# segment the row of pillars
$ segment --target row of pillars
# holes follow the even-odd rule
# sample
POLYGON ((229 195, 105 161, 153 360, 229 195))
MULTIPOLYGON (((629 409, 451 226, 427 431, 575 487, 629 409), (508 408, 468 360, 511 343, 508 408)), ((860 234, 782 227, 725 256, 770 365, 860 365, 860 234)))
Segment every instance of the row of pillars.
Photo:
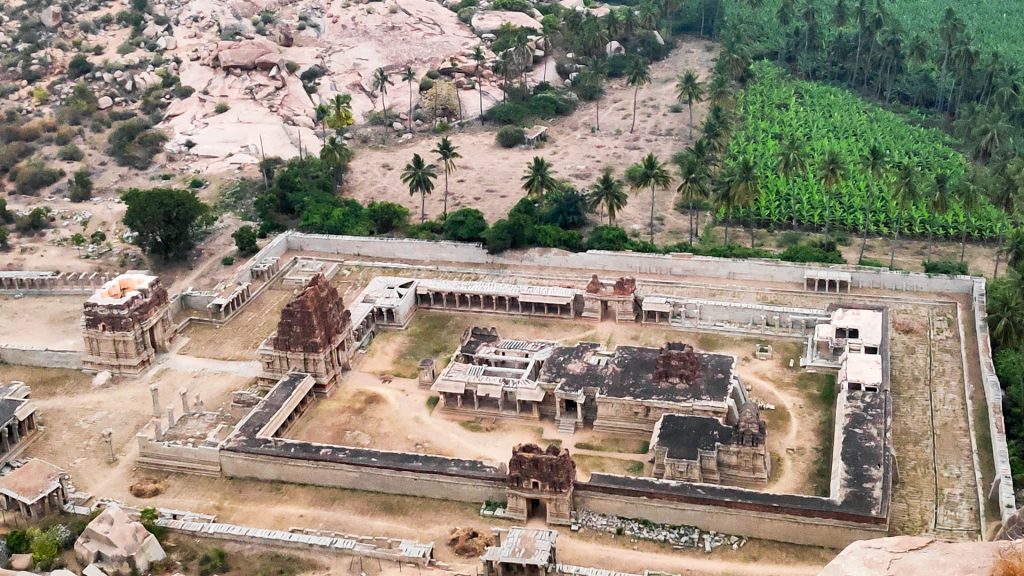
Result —
MULTIPOLYGON (((161 407, 159 392, 159 386, 153 383, 150 387, 152 403, 153 419, 155 434, 155 440, 160 441, 163 437, 163 431, 161 423, 161 417, 164 413, 161 407)), ((182 416, 192 413, 188 399, 188 391, 183 388, 178 391, 182 413, 182 416)), ((175 411, 174 404, 169 404, 166 408, 167 430, 169 430, 177 423, 177 417, 175 411)), ((193 405, 195 412, 202 412, 204 407, 203 403, 198 392, 194 393, 194 403, 193 405)))
POLYGON ((446 309, 465 310, 500 311, 534 315, 539 314, 554 316, 573 317, 572 304, 554 304, 530 302, 522 302, 516 296, 463 294, 452 292, 429 293, 419 295, 419 304, 434 307, 440 307, 446 309))
POLYGON ((9 454, 25 436, 36 430, 35 413, 31 413, 25 420, 20 420, 15 419, 4 427, 0 429, 0 443, 2 443, 3 452, 3 456, 9 454))

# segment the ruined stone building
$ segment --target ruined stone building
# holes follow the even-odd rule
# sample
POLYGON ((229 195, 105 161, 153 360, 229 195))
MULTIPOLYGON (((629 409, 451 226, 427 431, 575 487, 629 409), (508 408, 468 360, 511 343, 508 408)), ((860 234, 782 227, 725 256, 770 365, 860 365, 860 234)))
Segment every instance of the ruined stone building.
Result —
POLYGON ((586 319, 600 321, 607 319, 617 322, 622 321, 635 321, 637 313, 636 290, 636 282, 634 278, 621 277, 610 287, 606 285, 594 274, 586 287, 583 297, 583 304, 582 317, 586 319))
POLYGON ((495 545, 487 548, 481 559, 483 566, 482 576, 547 576, 559 573, 556 552, 556 543, 558 534, 555 530, 514 527, 506 531, 502 529, 494 529, 495 545))
POLYGON ((140 373, 153 363, 156 353, 168 350, 175 333, 167 292, 157 277, 137 272, 129 272, 118 276, 102 285, 85 303, 82 324, 85 352, 83 367, 88 370, 135 374, 140 373))
POLYGON ((748 486, 767 483, 771 470, 770 456, 766 444, 766 422, 761 419, 756 405, 749 402, 741 406, 739 421, 734 425, 728 425, 716 418, 706 416, 667 414, 659 420, 652 435, 651 444, 654 454, 653 476, 668 480, 748 486))
POLYGON ((26 463, 0 478, 0 497, 2 497, 4 510, 16 512, 30 519, 37 519, 60 512, 67 501, 67 485, 68 476, 65 471, 47 462, 36 459, 30 459, 26 463))
POLYGON ((453 408, 467 412, 472 411, 540 419, 542 407, 551 394, 536 379, 543 362, 557 345, 553 342, 502 339, 495 328, 471 327, 464 332, 458 350, 451 361, 430 388, 440 395, 442 408, 453 408))
POLYGON ((30 398, 30 388, 22 383, 13 381, 11 384, 0 386, 0 465, 5 464, 19 456, 27 445, 38 435, 37 408, 30 398))
POLYGON ((261 383, 271 386, 290 372, 303 372, 312 375, 316 381, 316 393, 322 395, 329 394, 337 384, 343 371, 349 369, 354 347, 351 316, 337 290, 323 275, 317 274, 312 278, 299 295, 284 307, 276 330, 259 347, 257 352, 262 366, 261 383))
POLYGON ((543 517, 549 525, 568 525, 572 523, 573 489, 576 477, 576 466, 567 449, 551 445, 545 450, 534 444, 522 444, 514 447, 508 467, 507 507, 506 516, 523 522, 532 517, 543 517))

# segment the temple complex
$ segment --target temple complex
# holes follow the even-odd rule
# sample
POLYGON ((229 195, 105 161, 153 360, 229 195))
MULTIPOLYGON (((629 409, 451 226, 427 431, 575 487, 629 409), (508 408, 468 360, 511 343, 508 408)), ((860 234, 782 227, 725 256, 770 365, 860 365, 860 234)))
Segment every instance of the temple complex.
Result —
POLYGON ((82 362, 84 369, 117 373, 138 374, 151 365, 157 352, 167 351, 175 332, 170 310, 168 294, 157 277, 138 272, 127 272, 105 283, 89 297, 84 306, 82 325, 86 353, 82 362))
POLYGON ((262 343, 257 352, 264 371, 259 380, 266 386, 272 385, 290 372, 301 372, 311 374, 316 381, 316 393, 322 395, 329 394, 335 387, 342 371, 350 369, 351 356, 354 349, 351 314, 346 308, 336 288, 321 274, 315 274, 299 295, 285 306, 276 331, 262 343))

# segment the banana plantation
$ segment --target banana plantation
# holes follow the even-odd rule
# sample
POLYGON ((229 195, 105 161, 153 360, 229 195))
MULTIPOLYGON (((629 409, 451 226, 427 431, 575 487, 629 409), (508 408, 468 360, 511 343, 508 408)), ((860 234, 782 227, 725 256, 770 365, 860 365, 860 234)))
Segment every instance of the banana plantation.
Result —
POLYGON ((844 90, 820 84, 786 79, 781 71, 770 63, 753 64, 754 79, 738 97, 736 129, 732 131, 724 164, 728 166, 748 157, 756 162, 759 194, 749 205, 735 208, 731 218, 767 227, 845 230, 855 233, 863 231, 866 218, 870 235, 889 235, 897 231, 904 236, 959 238, 988 239, 997 237, 1008 224, 1007 216, 983 197, 966 200, 968 160, 952 148, 949 137, 936 130, 919 127, 844 90), (796 173, 780 169, 780 154, 787 141, 797 143, 800 157, 796 173), (871 164, 869 149, 880 150, 885 160, 871 164))

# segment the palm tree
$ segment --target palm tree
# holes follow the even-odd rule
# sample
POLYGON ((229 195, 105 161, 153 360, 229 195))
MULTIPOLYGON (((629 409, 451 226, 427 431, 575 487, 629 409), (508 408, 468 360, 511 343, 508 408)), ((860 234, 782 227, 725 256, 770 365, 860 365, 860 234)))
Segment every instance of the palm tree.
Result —
POLYGON ((831 148, 826 151, 819 166, 819 175, 823 185, 825 206, 826 209, 824 234, 827 240, 829 235, 831 218, 831 195, 835 188, 842 183, 846 179, 847 171, 846 165, 839 150, 835 148, 831 148))
POLYGON ((330 109, 325 103, 319 103, 315 109, 315 123, 320 124, 321 128, 321 135, 322 139, 326 140, 326 120, 330 113, 330 109))
POLYGON ((404 69, 401 76, 401 80, 407 82, 409 93, 408 132, 413 132, 413 89, 412 84, 415 79, 415 74, 410 65, 407 65, 404 69))
POLYGON ((608 212, 609 226, 614 225, 615 216, 617 212, 624 208, 628 202, 628 195, 624 189, 624 182, 614 177, 611 168, 605 167, 602 174, 592 187, 587 196, 589 207, 593 210, 603 205, 608 212))
MULTIPOLYGON (((716 199, 720 207, 724 208, 727 216, 726 225, 726 244, 728 244, 728 219, 737 208, 748 207, 759 194, 760 188, 756 167, 752 159, 748 157, 741 157, 739 161, 729 166, 722 176, 717 192, 716 199)), ((750 221, 751 249, 754 248, 755 239, 754 232, 754 220, 751 216, 750 221)))
POLYGON ((482 125, 484 122, 484 114, 482 106, 482 93, 481 74, 483 63, 486 59, 482 47, 478 45, 473 48, 473 50, 470 57, 476 62, 475 72, 476 78, 476 84, 479 98, 480 120, 482 125))
POLYGON ((640 162, 631 166, 628 172, 631 186, 636 190, 649 187, 651 194, 651 205, 649 227, 650 242, 654 242, 655 189, 665 189, 669 186, 671 179, 670 173, 664 164, 652 153, 648 153, 640 162))
POLYGON ((552 166, 543 157, 535 156, 528 165, 526 171, 521 179, 523 183, 522 188, 526 193, 527 197, 535 199, 540 199, 547 193, 557 189, 557 183, 552 175, 552 166))
POLYGON ((434 181, 437 177, 436 172, 436 167, 432 164, 426 164, 422 157, 418 153, 414 153, 412 160, 405 167, 401 175, 401 181, 408 186, 411 197, 417 193, 421 195, 421 223, 425 222, 425 196, 431 193, 434 188, 434 181))
POLYGON ((796 176, 805 172, 806 168, 804 141, 791 134, 781 143, 777 158, 776 167, 778 174, 789 183, 790 206, 793 210, 794 218, 793 225, 796 221, 795 215, 798 202, 797 194, 792 189, 792 184, 796 176))
POLYGON ((1013 271, 1019 272, 1021 268, 1021 264, 1024 263, 1024 228, 1020 227, 1016 227, 1011 232, 1007 240, 1007 244, 1005 250, 1007 257, 1007 266, 1013 271))
POLYGON ((889 268, 893 268, 895 253, 902 228, 905 211, 917 200, 919 195, 918 182, 919 175, 916 167, 908 162, 904 162, 897 170, 896 179, 892 193, 898 212, 897 225, 894 229, 894 240, 891 253, 889 268))
POLYGON ((436 154, 444 170, 445 183, 443 217, 447 217, 448 181, 449 173, 454 172, 457 168, 455 160, 462 158, 456 146, 452 144, 448 137, 444 135, 432 151, 436 154))
POLYGON ((877 189, 878 184, 884 177, 887 166, 887 160, 885 150, 876 144, 871 144, 863 158, 863 167, 871 175, 871 181, 869 185, 870 192, 867 197, 865 205, 865 215, 864 220, 862 242, 858 259, 859 264, 863 259, 866 246, 866 241, 870 226, 871 213, 877 189))
POLYGON ((1013 283, 1002 289, 992 290, 988 302, 988 320, 993 338, 1007 348, 1019 346, 1024 339, 1024 295, 1020 288, 1021 278, 1015 274, 1013 283))
POLYGON ((680 182, 676 190, 681 196, 687 205, 689 214, 689 244, 694 245, 694 206, 700 201, 708 199, 710 193, 709 186, 710 174, 707 163, 703 162, 696 156, 690 153, 685 153, 678 160, 677 167, 679 172, 680 182))
POLYGON ((963 180, 957 192, 957 197, 961 205, 964 216, 964 220, 961 232, 961 247, 960 262, 963 263, 965 259, 966 241, 967 232, 969 227, 973 222, 973 215, 980 205, 981 201, 980 187, 970 178, 963 180))
POLYGON ((686 102, 688 107, 689 117, 689 137, 692 138, 693 120, 693 108, 694 102, 699 102, 703 99, 704 93, 704 86, 692 70, 687 70, 680 77, 676 84, 677 96, 677 101, 681 103, 686 102))
POLYGON ((373 88, 381 94, 382 106, 385 122, 387 121, 387 110, 386 101, 387 87, 394 84, 388 73, 381 67, 374 71, 372 81, 373 88))
POLYGON ((333 135, 328 137, 320 151, 320 160, 329 166, 334 177, 336 185, 340 184, 346 168, 351 161, 353 156, 353 152, 342 139, 333 135))
MULTIPOLYGON (((949 174, 943 171, 935 172, 931 189, 926 199, 931 218, 935 221, 949 210, 951 180, 949 174)), ((934 241, 934 226, 929 226, 929 240, 926 255, 926 263, 930 262, 930 258, 934 241)))
POLYGON ((635 126, 635 122, 638 92, 641 86, 645 85, 651 81, 650 69, 646 61, 638 55, 634 55, 630 60, 626 69, 627 84, 634 87, 633 109, 630 133, 633 133, 635 126))
POLYGON ((336 94, 328 103, 329 113, 326 119, 327 125, 339 133, 343 133, 346 128, 354 123, 354 118, 351 107, 351 94, 336 94))

